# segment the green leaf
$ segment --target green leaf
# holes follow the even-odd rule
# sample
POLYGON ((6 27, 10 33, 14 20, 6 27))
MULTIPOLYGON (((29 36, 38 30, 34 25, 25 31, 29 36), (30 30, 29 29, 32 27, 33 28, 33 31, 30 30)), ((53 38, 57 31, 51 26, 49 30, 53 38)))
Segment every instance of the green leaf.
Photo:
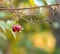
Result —
POLYGON ((7 26, 8 24, 11 28, 12 25, 16 24, 16 21, 8 20, 6 22, 7 26))
POLYGON ((16 39, 16 35, 11 29, 12 36, 13 34, 14 39, 16 39))
POLYGON ((5 22, 1 21, 0 21, 0 26, 3 31, 6 32, 6 28, 5 25, 6 27, 5 22))
POLYGON ((1 37, 6 40, 7 40, 7 39, 6 35, 0 32, 0 37, 1 37))
POLYGON ((7 29, 6 32, 7 33, 5 33, 9 40, 17 39, 16 38, 16 33, 13 32, 12 29, 7 29))
POLYGON ((5 12, 1 11, 0 12, 0 18, 4 18, 5 16, 5 12))

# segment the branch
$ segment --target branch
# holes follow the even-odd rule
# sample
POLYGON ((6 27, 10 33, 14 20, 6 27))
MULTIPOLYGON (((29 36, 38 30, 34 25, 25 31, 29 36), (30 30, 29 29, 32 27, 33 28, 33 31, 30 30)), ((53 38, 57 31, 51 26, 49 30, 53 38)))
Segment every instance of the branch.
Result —
POLYGON ((30 9, 34 9, 44 7, 55 6, 59 6, 60 4, 53 4, 55 5, 51 5, 39 6, 34 7, 24 8, 7 8, 9 7, 5 8, 4 6, 4 8, 0 7, 0 10, 23 10, 30 9))
MULTIPOLYGON (((23 10, 30 9, 35 9, 43 7, 44 8, 45 7, 58 6, 60 5, 60 4, 48 5, 42 6, 38 6, 26 8, 14 8, 13 3, 12 5, 11 0, 9 0, 11 4, 11 7, 1 7, 0 5, 0 10, 5 11, 5 10, 15 12, 16 15, 20 18, 32 24, 36 25, 36 23, 32 23, 34 22, 28 20, 24 18, 21 18, 21 15, 23 15, 20 11, 19 13, 19 10, 23 10)), ((43 19, 42 21, 44 21, 43 19)), ((25 16, 23 16, 23 17, 24 17, 25 16)))

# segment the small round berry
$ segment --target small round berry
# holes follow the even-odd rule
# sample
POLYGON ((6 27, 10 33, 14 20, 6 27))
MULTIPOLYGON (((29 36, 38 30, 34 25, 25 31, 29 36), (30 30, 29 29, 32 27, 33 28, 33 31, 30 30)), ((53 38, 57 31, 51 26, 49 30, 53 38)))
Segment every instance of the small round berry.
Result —
POLYGON ((17 30, 17 32, 21 30, 22 30, 22 26, 20 25, 14 25, 12 28, 13 32, 16 32, 17 30))
POLYGON ((13 32, 16 32, 16 29, 13 28, 13 32))
POLYGON ((17 31, 19 31, 23 28, 22 27, 21 25, 17 25, 16 27, 17 31))
POLYGON ((12 28, 13 32, 14 32, 18 31, 16 29, 16 27, 15 24, 12 28))

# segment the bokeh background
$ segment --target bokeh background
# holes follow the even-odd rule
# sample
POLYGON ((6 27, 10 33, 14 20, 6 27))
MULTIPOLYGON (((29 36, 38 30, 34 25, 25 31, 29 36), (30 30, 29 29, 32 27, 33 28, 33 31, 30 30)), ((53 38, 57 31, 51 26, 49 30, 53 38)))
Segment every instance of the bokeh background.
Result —
MULTIPOLYGON (((49 11, 49 7, 33 8, 33 9, 17 10, 16 11, 12 10, 2 10, 0 9, 0 54, 60 54, 60 15, 59 17, 60 11, 59 11, 60 9, 56 6, 52 6, 53 10, 58 9, 58 11, 56 10, 57 11, 56 14, 51 18, 54 20, 51 20, 50 19, 51 14, 49 17, 49 15, 51 11, 49 11), (17 24, 21 25, 23 29, 24 30, 22 30, 19 32, 13 32, 12 27, 13 25, 17 25, 17 24), (47 17, 48 15, 48 21, 46 21, 47 17), (42 21, 40 20, 45 19, 42 21), (49 24, 49 19, 50 21, 50 22, 49 24), (55 20, 56 19, 58 20, 55 20)), ((12 1, 8 0, 0 0, 0 8, 3 8, 7 7, 12 9, 13 8, 19 8, 17 9, 24 8, 29 8, 33 7, 42 6, 50 5, 59 4, 60 2, 60 0, 10 0, 12 1)), ((55 13, 54 10, 53 12, 55 13)))

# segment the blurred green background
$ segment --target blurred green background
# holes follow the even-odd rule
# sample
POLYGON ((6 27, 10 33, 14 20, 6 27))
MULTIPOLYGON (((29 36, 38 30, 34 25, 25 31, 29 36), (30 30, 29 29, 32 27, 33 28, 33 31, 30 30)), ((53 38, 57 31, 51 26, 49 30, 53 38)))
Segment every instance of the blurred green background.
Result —
MULTIPOLYGON (((45 21, 48 15, 49 17, 49 7, 42 7, 40 8, 32 9, 18 10, 17 12, 13 11, 9 10, 11 11, 6 10, 8 11, 2 10, 4 11, 0 10, 0 54, 60 54, 60 49, 59 45, 60 47, 60 42, 59 37, 60 39, 59 35, 60 37, 60 25, 58 21, 55 21, 53 20, 52 24, 49 24, 47 20, 46 22, 44 21, 40 22, 43 18, 45 21), (21 25, 23 28, 24 29, 19 32, 13 32, 12 27, 13 25, 17 25, 17 24, 21 25), (19 14, 21 17, 18 17, 19 14)), ((11 0, 11 2, 8 1, 10 0, 0 0, 1 7, 16 8, 25 8, 34 7, 48 5, 52 5, 57 3, 56 0, 11 0), (12 6, 14 7, 11 7, 12 6)), ((56 6, 52 6, 53 9, 57 8, 58 9, 56 6)))

